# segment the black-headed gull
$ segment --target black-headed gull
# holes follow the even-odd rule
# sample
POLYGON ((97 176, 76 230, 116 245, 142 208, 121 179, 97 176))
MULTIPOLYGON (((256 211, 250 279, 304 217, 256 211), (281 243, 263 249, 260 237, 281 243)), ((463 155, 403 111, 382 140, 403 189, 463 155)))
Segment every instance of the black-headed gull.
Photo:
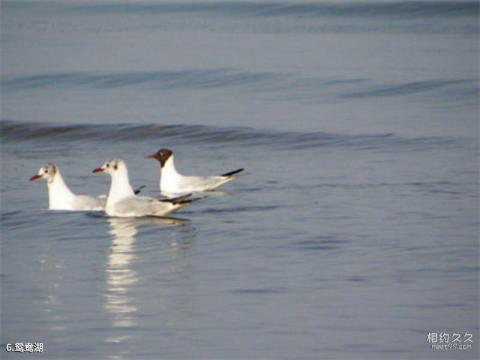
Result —
POLYGON ((100 167, 93 170, 94 173, 101 172, 108 173, 111 177, 111 184, 107 198, 105 209, 107 215, 115 217, 127 217, 164 216, 177 210, 185 206, 193 200, 186 198, 190 195, 169 199, 158 199, 150 197, 140 196, 136 196, 130 184, 127 167, 124 161, 120 159, 113 159, 106 162, 100 167))
POLYGON ((176 171, 174 160, 174 156, 172 151, 168 149, 163 148, 151 155, 145 156, 145 159, 154 159, 159 161, 161 169, 160 185, 160 192, 166 194, 179 194, 193 192, 211 191, 216 189, 226 183, 233 180, 244 169, 242 168, 217 176, 209 176, 205 177, 197 176, 185 176, 176 171))
POLYGON ((42 179, 46 180, 47 184, 49 199, 49 210, 91 211, 97 211, 104 210, 106 199, 98 197, 83 195, 76 195, 71 191, 64 181, 59 169, 56 165, 50 163, 43 166, 39 169, 38 173, 30 178, 30 181, 34 181, 42 179))

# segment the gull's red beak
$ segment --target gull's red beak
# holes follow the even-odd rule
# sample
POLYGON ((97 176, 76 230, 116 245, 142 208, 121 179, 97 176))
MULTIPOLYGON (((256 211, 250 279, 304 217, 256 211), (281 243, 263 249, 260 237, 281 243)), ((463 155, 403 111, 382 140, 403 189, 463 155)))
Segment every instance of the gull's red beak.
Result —
POLYGON ((145 159, 152 159, 156 160, 156 158, 155 154, 150 154, 152 155, 148 155, 143 158, 145 159))
POLYGON ((100 166, 99 168, 95 168, 92 172, 94 173, 103 172, 103 170, 100 166))
POLYGON ((39 175, 35 175, 33 176, 28 180, 33 181, 34 181, 38 180, 42 178, 43 177, 39 175))

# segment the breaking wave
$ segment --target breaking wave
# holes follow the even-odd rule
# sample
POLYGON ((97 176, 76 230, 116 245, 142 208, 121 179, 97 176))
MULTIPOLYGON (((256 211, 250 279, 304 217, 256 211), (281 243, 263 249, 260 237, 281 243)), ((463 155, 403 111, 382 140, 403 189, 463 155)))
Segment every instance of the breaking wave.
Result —
POLYGON ((433 147, 471 147, 465 143, 465 139, 445 137, 404 137, 392 133, 352 135, 323 132, 286 132, 266 130, 261 130, 245 127, 220 127, 196 125, 168 125, 146 124, 142 125, 124 124, 101 124, 56 125, 47 123, 30 123, 7 120, 0 121, 2 140, 6 142, 37 141, 75 142, 79 141, 92 142, 106 142, 125 141, 130 142, 159 140, 173 137, 178 142, 223 144, 257 146, 272 146, 287 149, 301 149, 333 146, 369 150, 383 149, 387 151, 396 149, 400 147, 404 150, 416 150, 429 149, 433 147))

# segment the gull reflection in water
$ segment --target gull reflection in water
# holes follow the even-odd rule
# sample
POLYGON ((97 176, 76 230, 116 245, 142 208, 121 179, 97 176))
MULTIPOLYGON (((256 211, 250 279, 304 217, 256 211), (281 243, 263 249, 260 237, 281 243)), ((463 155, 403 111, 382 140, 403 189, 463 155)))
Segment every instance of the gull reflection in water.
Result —
MULTIPOLYGON (((130 328, 136 326, 137 322, 134 316, 138 309, 134 302, 133 288, 139 280, 138 273, 132 267, 132 262, 134 262, 136 257, 134 249, 135 237, 138 231, 138 226, 143 225, 171 225, 184 223, 187 221, 171 218, 144 218, 140 219, 130 218, 107 218, 110 225, 109 233, 113 236, 113 239, 108 256, 106 270, 107 276, 106 280, 107 284, 106 299, 105 307, 106 311, 112 315, 112 324, 114 328, 130 328)), ((128 339, 131 336, 119 334, 108 339, 107 342, 121 342, 128 339)))
POLYGON ((65 260, 56 256, 54 252, 47 251, 45 254, 42 254, 40 259, 41 269, 45 283, 46 295, 42 301, 47 320, 46 325, 47 330, 65 332, 67 322, 63 311, 61 311, 64 305, 61 300, 61 296, 58 296, 62 289, 62 284, 64 280, 64 275, 65 271, 64 264, 65 260))

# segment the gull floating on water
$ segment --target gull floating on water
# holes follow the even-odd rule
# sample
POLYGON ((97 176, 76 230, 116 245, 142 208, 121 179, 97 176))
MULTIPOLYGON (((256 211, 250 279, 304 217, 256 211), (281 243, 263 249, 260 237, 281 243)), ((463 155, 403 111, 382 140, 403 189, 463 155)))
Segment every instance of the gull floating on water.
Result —
POLYGON ((193 192, 211 191, 216 189, 226 183, 235 179, 240 172, 245 169, 241 168, 218 176, 210 176, 206 177, 196 176, 185 176, 177 172, 174 163, 174 156, 172 151, 168 149, 163 148, 154 154, 145 156, 146 159, 154 159, 159 161, 161 167, 160 192, 166 194, 179 194, 193 192))
POLYGON ((83 195, 76 195, 71 191, 64 181, 59 169, 56 165, 50 163, 43 166, 39 169, 38 173, 30 178, 30 181, 34 181, 44 179, 47 181, 47 185, 49 198, 49 210, 60 210, 83 211, 97 211, 104 210, 106 200, 105 198, 83 195))
POLYGON ((93 170, 94 173, 101 172, 108 173, 111 177, 111 184, 107 198, 105 209, 106 215, 117 217, 132 217, 155 216, 160 217, 171 213, 183 207, 192 202, 192 199, 187 199, 191 194, 170 199, 158 199, 150 197, 140 196, 136 196, 130 184, 127 167, 124 161, 120 159, 113 159, 106 162, 100 167, 93 170))

